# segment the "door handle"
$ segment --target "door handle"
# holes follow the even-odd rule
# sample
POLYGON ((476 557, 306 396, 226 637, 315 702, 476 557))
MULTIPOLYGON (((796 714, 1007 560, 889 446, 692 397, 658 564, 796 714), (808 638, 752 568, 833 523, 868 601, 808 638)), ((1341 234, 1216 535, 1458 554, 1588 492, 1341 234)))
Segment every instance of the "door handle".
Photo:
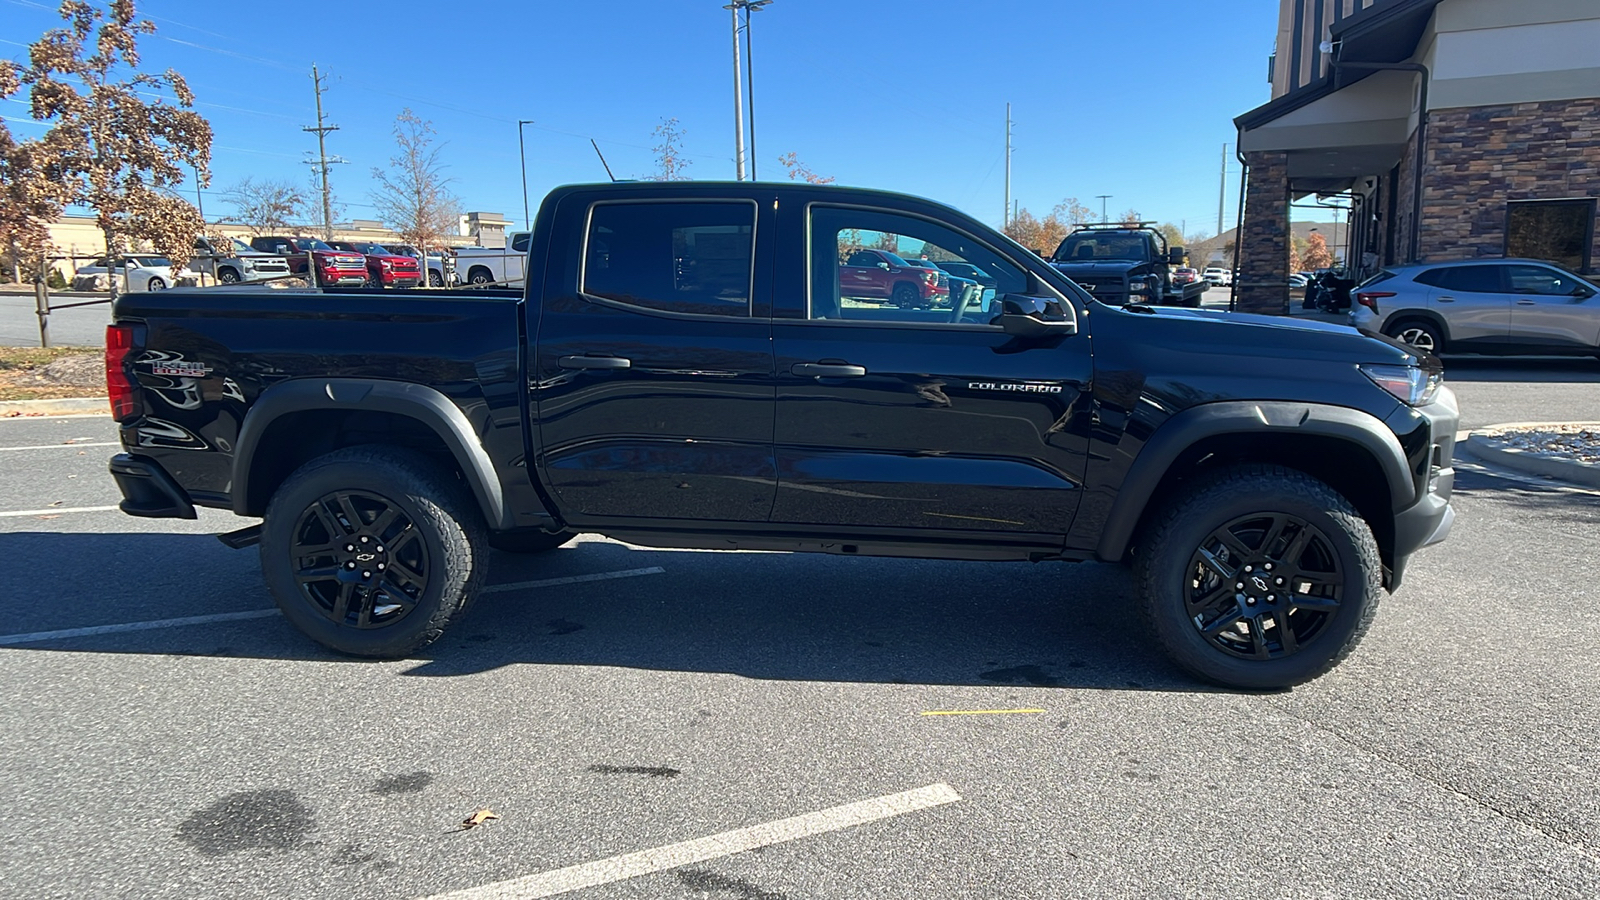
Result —
POLYGON ((847 364, 821 363, 797 363, 790 368, 793 375, 821 378, 840 378, 861 377, 867 374, 866 367, 847 364))
POLYGON ((587 370, 591 369, 600 370, 618 370, 631 368, 631 360, 626 358, 607 356, 562 356, 558 361, 560 367, 564 369, 587 370))
POLYGON ((1517 305, 1530 306, 1537 305, 1537 301, 1530 299, 1525 298, 1517 300, 1517 305))
POLYGON ((1443 303, 1451 303, 1455 302, 1455 298, 1450 296, 1442 296, 1437 298, 1438 302, 1443 303))

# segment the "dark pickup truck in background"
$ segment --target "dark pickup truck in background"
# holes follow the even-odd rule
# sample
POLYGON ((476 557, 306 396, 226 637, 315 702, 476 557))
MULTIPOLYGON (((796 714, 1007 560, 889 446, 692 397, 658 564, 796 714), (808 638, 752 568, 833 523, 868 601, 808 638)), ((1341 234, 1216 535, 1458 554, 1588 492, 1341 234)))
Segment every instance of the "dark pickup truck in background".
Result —
POLYGON ((1146 223, 1125 224, 1081 225, 1065 238, 1050 258, 1051 265, 1103 302, 1115 305, 1133 303, 1198 307, 1207 285, 1193 282, 1181 283, 1173 279, 1172 270, 1184 265, 1185 252, 1182 247, 1169 247, 1163 234, 1146 223))
POLYGON ((685 183, 566 186, 547 196, 536 219, 524 290, 467 289, 396 295, 370 290, 123 294, 107 334, 107 377, 125 451, 110 462, 129 515, 194 518, 197 504, 265 520, 222 537, 234 547, 258 543, 264 579, 289 621, 339 652, 376 657, 406 656, 432 640, 473 601, 490 562, 489 548, 543 552, 584 531, 655 547, 776 550, 994 561, 1131 561, 1140 590, 1120 614, 1130 626, 1141 620, 1175 662, 1198 676, 1243 689, 1291 686, 1328 671, 1354 647, 1414 552, 1449 533, 1457 407, 1431 355, 1342 326, 1099 302, 1033 254, 972 218, 934 203, 895 194, 815 185, 685 183), (972 265, 996 281, 994 300, 926 310, 862 301, 849 281, 853 248, 872 243, 972 265))

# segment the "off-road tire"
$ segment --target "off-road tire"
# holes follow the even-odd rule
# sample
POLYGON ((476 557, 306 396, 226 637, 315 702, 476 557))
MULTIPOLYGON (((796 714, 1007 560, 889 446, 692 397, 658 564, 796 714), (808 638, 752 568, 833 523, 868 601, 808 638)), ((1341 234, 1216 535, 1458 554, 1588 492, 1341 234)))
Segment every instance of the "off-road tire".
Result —
POLYGON ((488 566, 487 531, 471 494, 450 469, 415 451, 376 445, 364 445, 337 450, 307 462, 290 475, 274 493, 266 511, 260 544, 260 559, 264 578, 285 617, 310 638, 342 654, 373 658, 404 658, 437 639, 449 624, 467 610, 481 588, 488 566), (302 517, 320 499, 338 491, 357 491, 386 500, 410 521, 427 554, 426 583, 413 607, 392 623, 366 628, 336 621, 296 580, 296 528, 302 517))
POLYGON ((551 534, 539 532, 518 532, 514 533, 490 533, 488 537, 489 545, 503 552, 522 554, 536 554, 550 551, 562 546, 571 541, 577 534, 569 532, 551 534))
POLYGON ((1137 542, 1133 559, 1142 615, 1149 632, 1174 663, 1195 676, 1227 687, 1249 690, 1283 689, 1309 681, 1331 670, 1354 649, 1373 621, 1382 591, 1382 559, 1371 528, 1345 497, 1324 483, 1304 473, 1280 466, 1249 465, 1228 468, 1200 478, 1158 511, 1137 542), (1277 659, 1248 659, 1228 654, 1202 635, 1187 606, 1196 551, 1215 531, 1242 517, 1275 513, 1299 518, 1319 531, 1340 565, 1342 592, 1337 611, 1305 645, 1277 659))

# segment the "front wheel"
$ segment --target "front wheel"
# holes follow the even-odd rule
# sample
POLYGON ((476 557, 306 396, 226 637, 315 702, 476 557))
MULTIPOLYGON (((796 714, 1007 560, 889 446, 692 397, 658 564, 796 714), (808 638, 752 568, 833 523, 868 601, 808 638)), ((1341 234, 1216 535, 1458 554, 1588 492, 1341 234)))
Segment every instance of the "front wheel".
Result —
POLYGON ((920 300, 920 293, 914 285, 906 282, 901 282, 894 287, 892 294, 892 302, 897 307, 905 309, 911 309, 916 307, 920 300))
POLYGON ((1135 561, 1144 618, 1156 640, 1178 666, 1199 677, 1229 687, 1252 690, 1281 689, 1306 682, 1328 672, 1353 650, 1373 620, 1381 592, 1382 559, 1371 529, 1342 494, 1306 474, 1281 467, 1256 465, 1229 468, 1202 479, 1166 506, 1139 541, 1135 561))
POLYGON ((259 554, 264 578, 286 619, 315 641, 344 654, 377 658, 402 658, 434 641, 474 600, 486 572, 488 556, 486 532, 471 496, 453 474, 422 454, 407 450, 369 445, 336 450, 300 466, 275 492, 266 511, 259 554))
POLYGON ((234 269, 230 267, 223 267, 218 271, 217 276, 218 281, 223 284, 232 284, 239 283, 241 279, 240 274, 234 269))
POLYGON ((440 273, 431 270, 428 275, 428 284, 432 287, 442 287, 444 283, 442 276, 440 273))

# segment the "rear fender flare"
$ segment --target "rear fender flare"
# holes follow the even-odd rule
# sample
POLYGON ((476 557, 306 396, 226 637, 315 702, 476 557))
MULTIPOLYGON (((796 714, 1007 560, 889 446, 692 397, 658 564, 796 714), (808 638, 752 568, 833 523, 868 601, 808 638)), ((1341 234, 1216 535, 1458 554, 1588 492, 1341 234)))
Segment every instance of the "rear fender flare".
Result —
POLYGON ((1139 452, 1119 490, 1101 534, 1095 555, 1103 561, 1118 561, 1124 557, 1147 507, 1162 500, 1154 495, 1163 478, 1184 451, 1205 439, 1232 434, 1292 433, 1299 435, 1318 435, 1357 444, 1370 453, 1384 473, 1394 510, 1398 512, 1416 502, 1415 488, 1406 457, 1397 437, 1379 418, 1360 410, 1330 405, 1288 402, 1227 401, 1194 406, 1161 424, 1139 452))
POLYGON ((348 378, 316 378, 285 381, 266 390, 249 409, 239 433, 232 470, 233 510, 243 516, 264 508, 267 498, 252 498, 249 478, 258 444, 276 420, 287 414, 315 410, 362 410, 397 414, 417 420, 432 430, 455 458, 491 530, 506 530, 514 527, 493 463, 462 410, 441 392, 424 385, 406 382, 348 378))

